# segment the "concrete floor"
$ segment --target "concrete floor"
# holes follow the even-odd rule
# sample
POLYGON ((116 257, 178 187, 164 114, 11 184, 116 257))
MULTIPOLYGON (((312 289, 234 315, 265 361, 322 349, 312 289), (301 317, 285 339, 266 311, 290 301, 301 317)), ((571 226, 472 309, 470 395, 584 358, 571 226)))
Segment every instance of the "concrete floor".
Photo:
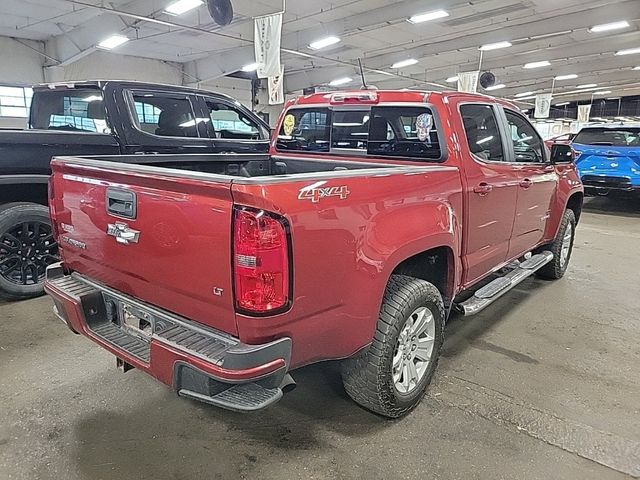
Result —
POLYGON ((640 202, 599 198, 589 200, 578 233, 572 264, 566 278, 556 283, 530 279, 473 320, 454 317, 448 326, 444 354, 427 398, 407 419, 388 422, 359 408, 345 396, 335 364, 323 364, 303 369, 294 375, 300 386, 271 409, 252 415, 234 414, 178 398, 165 387, 136 370, 124 375, 116 371, 113 357, 83 337, 73 336, 52 314, 49 298, 0 305, 0 479, 113 479, 117 480, 160 479, 428 478, 433 479, 620 479, 640 475, 640 202))

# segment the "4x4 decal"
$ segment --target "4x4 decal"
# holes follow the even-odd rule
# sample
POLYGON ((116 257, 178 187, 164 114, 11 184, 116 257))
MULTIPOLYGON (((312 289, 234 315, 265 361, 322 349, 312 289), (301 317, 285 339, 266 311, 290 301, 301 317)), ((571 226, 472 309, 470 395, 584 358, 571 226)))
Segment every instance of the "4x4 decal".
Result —
POLYGON ((300 190, 298 197, 299 200, 310 200, 314 203, 318 203, 322 198, 334 197, 338 197, 342 200, 345 200, 351 193, 346 185, 341 186, 323 187, 306 187, 300 190))

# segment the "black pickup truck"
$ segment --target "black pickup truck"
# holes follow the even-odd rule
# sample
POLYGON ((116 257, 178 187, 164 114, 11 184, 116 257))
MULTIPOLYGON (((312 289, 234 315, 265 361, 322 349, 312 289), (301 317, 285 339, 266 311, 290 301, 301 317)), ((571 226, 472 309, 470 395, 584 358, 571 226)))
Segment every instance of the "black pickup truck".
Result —
POLYGON ((173 86, 124 81, 89 81, 60 84, 48 84, 35 86, 27 130, 0 131, 0 296, 13 299, 28 298, 42 293, 46 266, 57 260, 57 245, 53 237, 47 209, 47 184, 50 173, 49 163, 53 156, 67 156, 184 153, 265 153, 269 146, 269 127, 265 122, 232 98, 215 93, 173 86))

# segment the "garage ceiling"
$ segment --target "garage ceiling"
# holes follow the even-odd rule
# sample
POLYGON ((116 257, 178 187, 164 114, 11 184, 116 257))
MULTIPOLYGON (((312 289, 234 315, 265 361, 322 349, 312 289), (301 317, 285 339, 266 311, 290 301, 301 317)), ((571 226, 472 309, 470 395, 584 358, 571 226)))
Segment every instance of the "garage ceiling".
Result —
MULTIPOLYGON (((512 47, 483 52, 482 70, 491 70, 505 87, 491 93, 508 98, 526 92, 550 92, 554 76, 576 74, 579 78, 555 81, 554 102, 591 98, 593 90, 576 92, 578 85, 595 84, 608 94, 595 93, 596 97, 640 94, 640 82, 640 54, 614 55, 618 51, 640 47, 640 1, 540 0, 442 0, 438 2, 409 0, 390 2, 382 0, 288 0, 286 8, 283 41, 287 91, 295 91, 313 85, 323 85, 339 77, 357 78, 356 61, 360 56, 368 72, 368 81, 380 88, 418 88, 441 89, 456 86, 445 81, 459 72, 477 69, 480 55, 479 46, 507 40, 512 47), (447 17, 416 24, 406 21, 411 15, 440 9, 449 13, 447 17), (309 43, 329 35, 340 36, 340 43, 318 51, 310 50, 309 43), (629 22, 628 28, 598 33, 590 32, 588 27, 622 20, 629 22), (418 60, 417 64, 401 69, 392 69, 391 64, 411 58, 418 60), (525 70, 524 63, 549 60, 550 66, 525 70)), ((163 11, 173 0, 114 0, 107 2, 92 0, 3 0, 0 4, 0 35, 44 42, 48 65, 68 65, 95 51, 97 43, 115 33, 125 35, 132 40, 112 51, 122 54, 182 63, 186 83, 205 82, 238 70, 253 61, 253 16, 277 12, 282 8, 281 0, 233 0, 235 16, 232 25, 221 27, 214 25, 204 5, 180 16, 170 16, 163 11)))

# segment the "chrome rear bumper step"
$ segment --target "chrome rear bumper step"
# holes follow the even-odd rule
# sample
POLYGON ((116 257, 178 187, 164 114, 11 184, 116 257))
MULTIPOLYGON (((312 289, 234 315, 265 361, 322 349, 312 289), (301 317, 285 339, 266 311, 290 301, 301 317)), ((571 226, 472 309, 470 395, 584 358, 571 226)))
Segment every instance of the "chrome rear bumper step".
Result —
POLYGON ((549 251, 546 251, 532 256, 528 259, 516 265, 515 268, 505 275, 494 280, 476 291, 473 296, 463 302, 457 304, 457 308, 466 316, 469 316, 477 314, 514 287, 530 276, 553 259, 553 253, 549 251))

